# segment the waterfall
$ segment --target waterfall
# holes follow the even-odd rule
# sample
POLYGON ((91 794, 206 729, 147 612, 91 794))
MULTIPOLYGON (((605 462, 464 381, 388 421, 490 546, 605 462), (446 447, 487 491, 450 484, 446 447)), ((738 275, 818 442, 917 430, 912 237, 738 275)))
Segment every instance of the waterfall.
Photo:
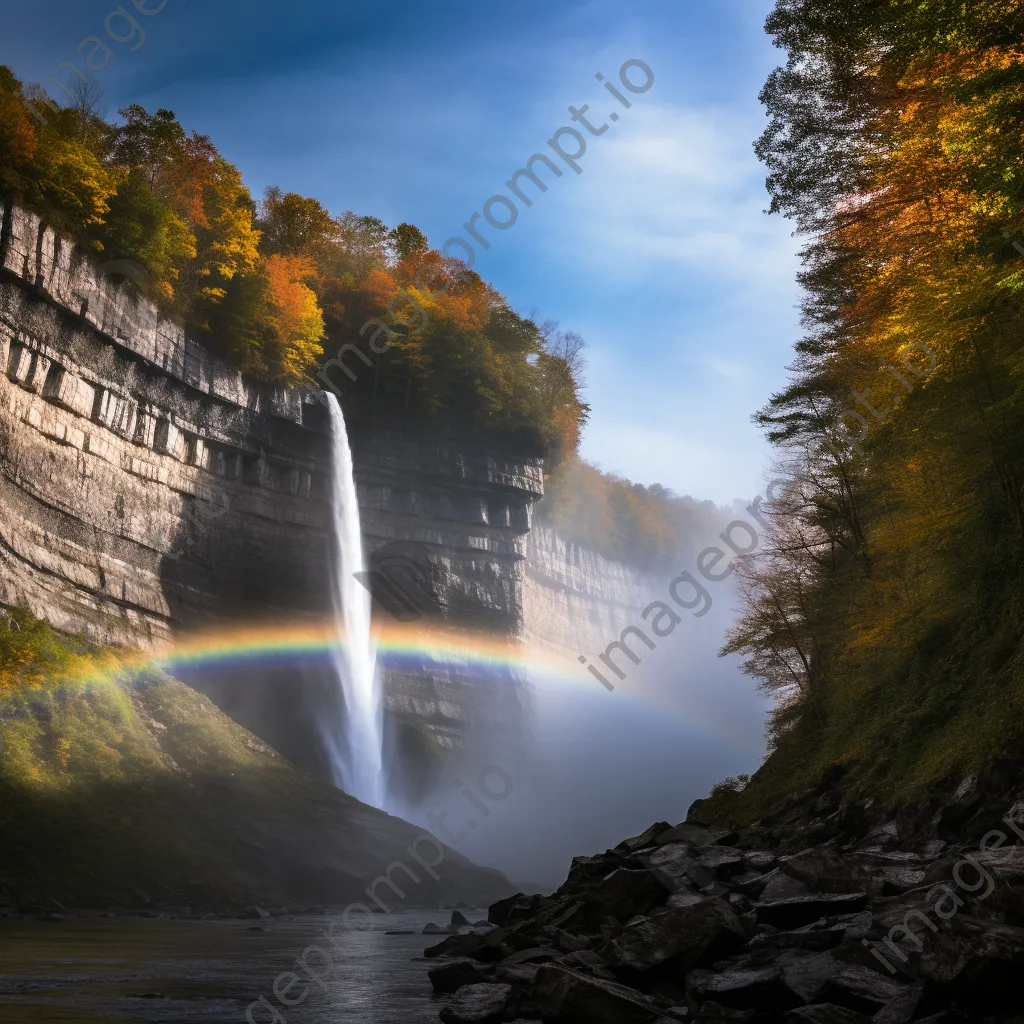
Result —
POLYGON ((344 723, 324 723, 324 731, 331 758, 334 781, 340 788, 365 803, 379 808, 383 802, 382 755, 383 710, 376 670, 376 656, 370 632, 371 597, 355 576, 364 570, 363 546, 351 453, 344 416, 336 397, 327 392, 333 448, 333 519, 337 550, 333 592, 336 621, 340 629, 335 659, 344 705, 344 723))

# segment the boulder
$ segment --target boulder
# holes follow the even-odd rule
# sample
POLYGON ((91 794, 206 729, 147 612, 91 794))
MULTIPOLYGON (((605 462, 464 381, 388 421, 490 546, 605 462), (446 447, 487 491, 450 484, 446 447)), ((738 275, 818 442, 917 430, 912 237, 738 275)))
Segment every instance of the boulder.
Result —
POLYGON ((720 899, 709 898, 691 906, 661 910, 647 917, 638 917, 628 923, 619 936, 612 940, 602 951, 613 971, 631 974, 650 971, 666 964, 674 972, 685 972, 705 961, 710 962, 729 955, 743 946, 748 936, 742 923, 734 911, 720 899))
POLYGON ((523 949, 516 952, 505 958, 503 963, 507 965, 514 964, 551 961, 556 958, 557 953, 548 947, 542 947, 538 946, 523 949))
POLYGON ((441 1010, 440 1018, 444 1024, 499 1024, 512 997, 512 987, 508 984, 498 984, 485 983, 467 985, 458 991, 452 1003, 441 1010))
POLYGON ((693 855, 693 847, 684 843, 671 843, 639 858, 647 867, 652 875, 658 878, 666 889, 673 893, 681 889, 701 890, 707 893, 712 892, 718 894, 725 891, 719 886, 715 891, 716 881, 708 869, 699 864, 693 855))
POLYGON ((659 837, 673 828, 666 822, 657 822, 639 835, 622 841, 616 846, 616 850, 630 853, 654 845, 659 837))
POLYGON ((668 894, 665 887, 651 872, 644 870, 617 869, 607 876, 584 896, 585 920, 592 927, 596 927, 608 916, 623 922, 638 914, 642 914, 665 902, 668 894))
POLYGON ((455 928, 468 927, 470 926, 470 922, 461 911, 455 909, 452 913, 449 927, 455 929, 455 928))
POLYGON ((671 895, 666 903, 666 907, 673 908, 678 908, 694 906, 710 898, 706 895, 692 891, 682 890, 671 895))
POLYGON ((506 926, 518 920, 523 920, 533 915, 539 908, 540 896, 526 896, 520 892, 512 896, 491 904, 488 910, 488 922, 500 926, 506 926))
POLYGON ((546 925, 541 928, 541 933, 552 941, 553 945, 560 951, 564 953, 571 953, 588 949, 594 944, 594 940, 589 937, 574 935, 553 925, 546 925))
POLYGON ((475 960, 467 958, 458 958, 432 968, 427 973, 434 991, 438 993, 453 994, 464 986, 469 985, 490 982, 490 978, 475 960))
POLYGON ((696 1024, 746 1024, 755 1018, 755 1010, 743 1010, 725 1006, 713 1001, 706 1001, 693 1019, 696 1024))
POLYGON ((871 1024, 871 1018, 865 1015, 841 1006, 830 1004, 819 1004, 811 1006, 801 1007, 787 1012, 783 1018, 783 1024, 871 1024))
POLYGON ((593 856, 577 856, 572 859, 565 884, 560 888, 572 890, 587 882, 602 878, 621 865, 622 858, 610 852, 593 856))
POLYGON ((749 950, 768 955, 778 953, 790 949, 810 951, 824 951, 836 947, 848 937, 846 928, 841 927, 827 927, 822 929, 768 932, 756 935, 749 941, 749 950))
POLYGON ((717 845, 702 846, 695 850, 694 858, 701 867, 723 880, 743 872, 745 868, 744 857, 741 851, 728 847, 717 845))
POLYGON ((1019 1013, 1020 979, 1024 970, 1024 929, 995 921, 972 919, 962 914, 942 924, 940 931, 927 937, 924 954, 919 958, 918 971, 927 981, 922 998, 923 1009, 942 1008, 957 1000, 969 1000, 972 1006, 986 1010, 1019 1013))
POLYGON ((728 883, 731 888, 751 897, 757 897, 763 894, 769 880, 767 875, 751 870, 744 870, 740 873, 729 877, 728 883))
POLYGON ((776 867, 778 860, 777 856, 769 851, 754 851, 745 853, 744 858, 745 864, 750 870, 764 873, 776 867))
POLYGON ((805 951, 789 950, 776 957, 775 964, 781 968, 783 981, 788 989, 796 995, 801 1002, 809 1004, 823 1001, 820 996, 827 986, 843 969, 843 965, 828 953, 809 953, 805 951))
POLYGON ((455 935, 449 936, 441 942, 424 950, 424 957, 433 958, 442 956, 469 957, 480 962, 489 963, 497 962, 508 955, 509 949, 502 944, 508 935, 507 929, 498 928, 485 935, 455 935))
POLYGON ((495 980, 508 983, 521 988, 527 988, 533 984, 540 966, 536 963, 526 963, 510 964, 506 961, 499 963, 495 972, 495 980))
POLYGON ((731 968, 706 980, 698 989, 699 994, 711 1001, 737 1009, 748 1009, 778 1013, 801 1006, 804 1001, 784 982, 782 969, 774 964, 761 967, 739 967, 731 968))
POLYGON ((919 887, 925 883, 927 875, 924 869, 900 865, 885 865, 876 873, 875 882, 882 896, 898 895, 919 887))
POLYGON ((646 1024, 656 1016, 653 1004, 642 994, 626 986, 574 971, 558 964, 544 964, 538 971, 531 995, 546 1024, 646 1024))
POLYGON ((835 847, 825 846, 806 850, 779 859, 779 868, 783 873, 807 886, 812 892, 847 893, 864 889, 872 873, 866 865, 835 847))
POLYGON ((711 832, 701 826, 694 824, 683 823, 658 834, 656 844, 660 846, 672 843, 684 842, 696 846, 703 846, 712 844, 715 840, 711 832))
POLYGON ((571 969, 593 974, 611 981, 615 980, 614 976, 608 969, 607 963, 602 957, 592 950, 575 951, 558 959, 560 964, 571 969))
POLYGON ((866 966, 852 964, 847 966, 826 984, 821 993, 821 1001, 837 1004, 872 1016, 889 1003, 905 994, 907 986, 866 966))
POLYGON ((866 892, 824 894, 820 893, 775 900, 763 899, 754 906, 758 923, 771 925, 783 929, 791 929, 812 923, 820 918, 832 915, 859 912, 867 906, 868 897, 866 892))

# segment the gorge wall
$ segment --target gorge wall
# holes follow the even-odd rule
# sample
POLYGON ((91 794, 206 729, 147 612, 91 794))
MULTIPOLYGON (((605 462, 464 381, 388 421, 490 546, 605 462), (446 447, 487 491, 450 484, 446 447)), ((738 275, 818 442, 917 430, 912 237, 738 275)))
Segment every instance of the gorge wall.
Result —
POLYGON ((523 638, 532 645, 549 649, 574 662, 580 653, 603 649, 627 625, 637 620, 639 612, 658 596, 658 583, 653 577, 602 556, 580 545, 566 542, 551 528, 538 525, 527 536, 525 548, 526 559, 523 586, 523 638))
MULTIPOLYGON (((134 286, 85 254, 30 212, 7 203, 0 232, 0 605, 22 606, 56 626, 106 644, 151 648, 192 631, 250 621, 321 619, 330 612, 333 547, 329 503, 332 456, 325 409, 312 393, 258 385, 214 359, 134 286)), ((510 439, 450 437, 439 424, 404 423, 346 409, 365 537, 377 577, 411 567, 427 585, 423 612, 456 629, 537 641, 574 656, 591 628, 603 637, 617 617, 644 605, 636 575, 559 540, 546 529, 530 533, 532 505, 544 495, 542 463, 510 439)), ((516 733, 524 718, 524 690, 519 679, 483 681, 469 669, 426 662, 388 671, 385 704, 395 737, 414 732, 444 750, 459 746, 467 731, 477 726, 516 733)), ((233 716, 309 767, 308 693, 326 693, 313 665, 311 678, 294 668, 193 681, 233 716)))

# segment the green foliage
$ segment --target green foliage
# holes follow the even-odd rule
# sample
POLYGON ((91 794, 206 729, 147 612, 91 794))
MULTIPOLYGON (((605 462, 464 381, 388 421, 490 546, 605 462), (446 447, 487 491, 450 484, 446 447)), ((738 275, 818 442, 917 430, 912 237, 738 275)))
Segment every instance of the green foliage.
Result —
POLYGON ((61 109, 42 101, 42 122, 33 116, 19 83, 7 68, 0 67, 0 194, 18 199, 111 260, 131 259, 147 270, 153 292, 167 315, 179 318, 213 350, 249 374, 284 385, 324 384, 312 379, 324 360, 350 343, 372 356, 372 372, 355 356, 358 380, 332 375, 336 387, 361 403, 443 420, 460 430, 513 432, 544 450, 554 464, 575 453, 588 410, 580 395, 579 368, 558 349, 565 336, 549 339, 536 323, 515 313, 500 296, 464 266, 431 250, 425 234, 407 222, 390 229, 379 218, 346 212, 334 217, 315 199, 269 187, 257 207, 237 168, 223 158, 207 136, 185 132, 172 111, 131 105, 119 111, 121 121, 110 125, 94 112, 95 96, 83 95, 77 106, 61 109), (368 324, 389 343, 369 347, 368 324))
POLYGON ((332 793, 281 760, 192 689, 157 672, 134 669, 116 655, 60 633, 20 609, 0 614, 0 824, 6 838, 0 846, 0 887, 48 911, 51 894, 73 906, 131 905, 157 897, 204 902, 246 898, 236 871, 240 859, 250 855, 251 831, 265 814, 278 821, 311 795, 321 801, 332 793))
POLYGON ((758 148, 769 167, 774 209, 792 216, 810 237, 804 253, 804 336, 797 344, 791 382, 757 417, 778 450, 780 474, 792 480, 766 506, 771 525, 765 545, 738 571, 746 607, 724 650, 745 655, 747 670, 778 698, 772 755, 734 805, 750 818, 836 764, 846 765, 852 791, 894 804, 975 768, 993 756, 1024 756, 1021 591, 1024 568, 1024 305, 1017 285, 1023 261, 1012 244, 1024 225, 1024 98, 1024 7, 1009 0, 976 3, 780 0, 767 25, 790 56, 764 89, 771 124, 758 148))
POLYGON ((109 259, 130 259, 144 266, 158 283, 165 296, 178 280, 183 269, 196 255, 195 237, 173 208, 157 197, 145 171, 135 167, 127 173, 110 202, 110 209, 101 230, 94 232, 102 238, 102 248, 109 259))

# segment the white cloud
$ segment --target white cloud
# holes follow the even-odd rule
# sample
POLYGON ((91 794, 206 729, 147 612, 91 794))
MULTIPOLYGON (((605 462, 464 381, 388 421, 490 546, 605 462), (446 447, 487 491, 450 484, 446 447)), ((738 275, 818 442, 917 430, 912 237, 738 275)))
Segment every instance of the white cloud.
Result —
POLYGON ((562 195, 573 230, 562 233, 562 244, 578 259, 604 275, 638 277, 669 264, 689 270, 701 278, 714 277, 759 290, 783 286, 791 290, 796 264, 796 245, 785 222, 765 216, 764 172, 751 150, 751 140, 758 130, 751 116, 739 117, 726 110, 688 110, 643 103, 641 97, 606 134, 589 140, 584 173, 562 195))

